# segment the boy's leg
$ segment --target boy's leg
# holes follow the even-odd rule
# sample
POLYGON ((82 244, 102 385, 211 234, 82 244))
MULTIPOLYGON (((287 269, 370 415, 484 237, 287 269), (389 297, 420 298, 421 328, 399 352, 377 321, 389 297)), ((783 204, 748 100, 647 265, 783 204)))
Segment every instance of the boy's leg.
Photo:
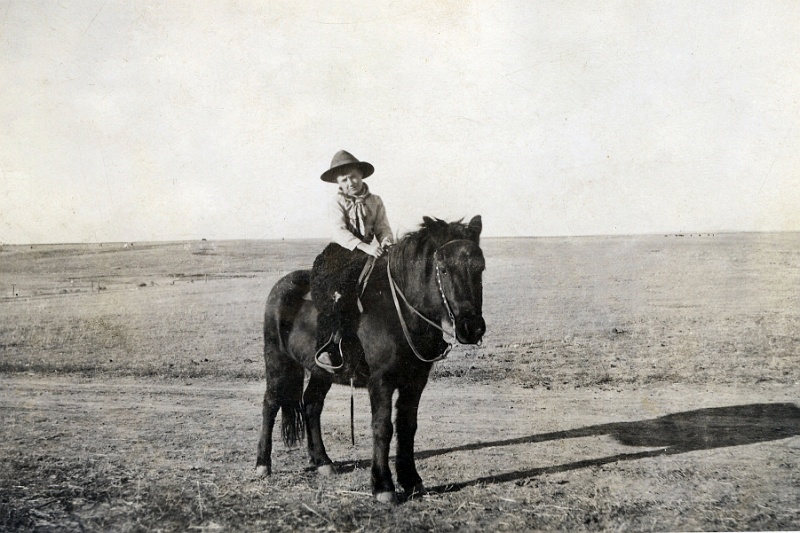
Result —
POLYGON ((340 318, 335 305, 327 305, 327 303, 318 306, 315 360, 318 366, 330 372, 334 372, 341 367, 342 361, 339 352, 340 330, 341 332, 340 318))
POLYGON ((359 253, 353 256, 349 265, 341 287, 342 297, 337 303, 339 313, 340 329, 342 336, 342 356, 349 361, 355 362, 364 357, 363 347, 358 336, 361 314, 358 308, 358 280, 367 256, 359 253))
POLYGON ((334 305, 323 305, 323 310, 318 312, 317 325, 317 342, 318 352, 316 358, 318 365, 332 372, 340 369, 344 364, 345 360, 352 362, 359 361, 364 355, 363 348, 358 337, 358 329, 360 321, 360 312, 357 306, 355 294, 355 287, 339 287, 331 299, 334 305))
POLYGON ((333 245, 329 245, 317 256, 312 267, 311 284, 311 296, 317 310, 316 345, 316 359, 323 357, 322 366, 334 366, 328 353, 324 353, 326 349, 331 350, 332 346, 328 346, 335 335, 340 329, 340 322, 338 314, 335 308, 336 282, 335 278, 341 253, 333 245))
POLYGON ((331 372, 343 367, 345 358, 352 361, 354 356, 363 351, 357 333, 360 316, 356 303, 355 288, 346 274, 336 285, 328 301, 330 305, 324 306, 326 310, 318 314, 318 344, 320 351, 317 361, 325 368, 331 372))
POLYGON ((360 318, 360 312, 357 305, 357 281, 366 260, 366 255, 359 251, 352 252, 332 243, 316 258, 312 271, 312 279, 311 294, 318 311, 317 324, 317 361, 320 366, 332 372, 339 368, 343 363, 341 356, 353 361, 363 356, 363 349, 357 334, 360 318), (340 344, 345 354, 340 353, 340 344), (341 336, 341 345, 338 341, 341 336))
POLYGON ((340 328, 337 318, 331 310, 327 312, 319 311, 317 319, 316 348, 318 351, 323 349, 328 350, 334 349, 333 346, 336 342, 340 328))

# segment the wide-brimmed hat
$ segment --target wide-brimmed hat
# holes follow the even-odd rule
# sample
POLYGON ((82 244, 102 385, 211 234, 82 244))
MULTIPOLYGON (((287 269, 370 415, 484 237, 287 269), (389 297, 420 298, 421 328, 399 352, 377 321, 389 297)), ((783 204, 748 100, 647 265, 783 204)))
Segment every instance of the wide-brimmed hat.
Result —
POLYGON ((330 169, 321 175, 321 179, 326 182, 332 183, 336 183, 337 178, 341 173, 349 167, 359 168, 363 174, 363 178, 370 176, 374 171, 373 165, 367 162, 360 161, 346 151, 342 150, 335 154, 332 160, 330 169))

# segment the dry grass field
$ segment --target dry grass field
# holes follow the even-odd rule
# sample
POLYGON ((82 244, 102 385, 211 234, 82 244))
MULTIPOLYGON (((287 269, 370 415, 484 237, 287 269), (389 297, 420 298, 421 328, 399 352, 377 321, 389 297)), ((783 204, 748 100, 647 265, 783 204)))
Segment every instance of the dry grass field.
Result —
POLYGON ((253 476, 263 383, 261 325, 264 301, 271 286, 284 272, 308 266, 324 243, 316 241, 263 241, 5 246, 0 251, 0 530, 21 531, 519 531, 530 530, 719 531, 800 530, 800 234, 784 233, 486 240, 485 315, 488 329, 482 347, 460 347, 436 367, 422 400, 417 445, 418 468, 431 494, 390 508, 373 501, 369 492, 369 403, 365 391, 356 391, 356 446, 349 439, 349 389, 333 387, 322 418, 329 452, 340 474, 326 478, 306 469, 306 450, 275 444, 274 475, 264 481, 253 476))

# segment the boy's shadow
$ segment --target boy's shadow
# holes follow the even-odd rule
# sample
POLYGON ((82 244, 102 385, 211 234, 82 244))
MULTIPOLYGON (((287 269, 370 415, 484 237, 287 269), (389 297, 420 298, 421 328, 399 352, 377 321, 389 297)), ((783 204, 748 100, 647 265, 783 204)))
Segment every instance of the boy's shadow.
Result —
POLYGON ((528 469, 451 483, 430 488, 427 492, 436 493, 455 492, 472 485, 500 483, 525 479, 545 474, 562 472, 623 461, 702 450, 772 441, 800 435, 800 409, 794 403, 772 403, 710 408, 677 413, 642 421, 606 424, 504 440, 474 443, 448 448, 421 451, 415 454, 418 460, 460 451, 474 451, 486 448, 536 443, 570 438, 609 435, 622 444, 630 446, 659 448, 655 450, 628 453, 558 465, 528 469))

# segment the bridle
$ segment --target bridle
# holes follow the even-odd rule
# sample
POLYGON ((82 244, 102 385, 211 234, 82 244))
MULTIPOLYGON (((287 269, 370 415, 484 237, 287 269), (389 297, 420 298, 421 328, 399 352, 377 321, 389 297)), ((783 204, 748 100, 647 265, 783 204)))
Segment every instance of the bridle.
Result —
POLYGON ((433 256, 435 273, 438 287, 445 308, 447 312, 453 329, 453 333, 447 331, 433 321, 426 317, 411 305, 395 281, 392 275, 390 265, 391 261, 387 257, 387 273, 392 296, 401 326, 407 342, 415 355, 421 361, 427 363, 431 363, 445 359, 453 347, 453 343, 449 342, 443 353, 431 359, 427 359, 420 354, 416 348, 411 338, 409 330, 403 315, 397 295, 399 294, 406 306, 414 313, 436 329, 458 342, 458 340, 455 334, 456 324, 455 317, 443 287, 439 265, 438 253, 441 248, 458 240, 454 240, 447 243, 436 249, 433 256))

